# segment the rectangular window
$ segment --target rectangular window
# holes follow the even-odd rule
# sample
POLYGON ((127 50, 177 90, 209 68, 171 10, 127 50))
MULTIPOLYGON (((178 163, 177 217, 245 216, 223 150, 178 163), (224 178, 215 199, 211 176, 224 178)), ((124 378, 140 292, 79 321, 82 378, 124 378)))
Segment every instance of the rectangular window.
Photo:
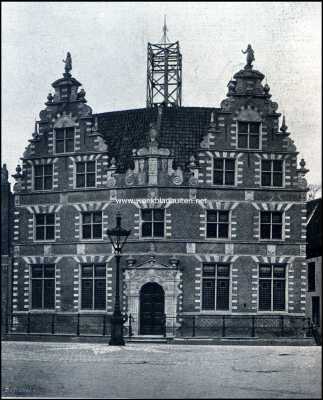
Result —
POLYGON ((59 153, 74 152, 74 130, 73 126, 68 128, 56 128, 55 131, 55 149, 56 153, 59 153))
POLYGON ((282 187, 283 185, 283 161, 281 160, 262 160, 261 165, 261 185, 263 186, 267 186, 282 187))
POLYGON ((229 238, 229 211, 207 210, 207 221, 206 234, 207 238, 229 238))
POLYGON ((77 162, 76 165, 76 187, 95 187, 96 184, 95 161, 89 161, 87 162, 77 162))
POLYGON ((275 212, 267 211, 261 211, 260 216, 260 238, 263 239, 282 239, 282 214, 283 213, 274 211, 275 212))
POLYGON ((260 141, 260 122, 244 122, 238 121, 238 148, 257 149, 259 149, 260 141))
POLYGON ((38 165, 34 167, 34 189, 37 190, 50 190, 52 189, 53 179, 53 167, 52 163, 47 165, 38 165))
POLYGON ((84 264, 81 268, 81 309, 101 310, 105 310, 106 306, 106 266, 103 264, 84 264))
POLYGON ((215 161, 214 162, 213 183, 217 185, 234 185, 235 183, 235 160, 233 159, 224 159, 217 158, 213 160, 215 161))
POLYGON ((36 214, 35 217, 35 240, 45 241, 46 240, 54 240, 55 238, 55 215, 56 214, 53 213, 49 214, 36 214))
POLYGON ((286 275, 286 264, 260 264, 259 267, 259 311, 284 311, 286 306, 285 305, 285 297, 286 275))
POLYGON ((229 308, 230 277, 230 266, 227 264, 216 263, 218 264, 204 264, 202 274, 202 310, 228 310, 229 308))
POLYGON ((55 309, 55 264, 38 264, 31 266, 31 285, 32 309, 55 309))
POLYGON ((141 209, 141 237, 155 237, 157 238, 164 237, 165 223, 165 214, 164 209, 141 209))
POLYGON ((102 239, 102 211, 98 211, 96 212, 86 212, 82 213, 82 238, 85 239, 102 239))
POLYGON ((315 291, 315 262, 309 262, 308 265, 308 291, 310 292, 315 291))

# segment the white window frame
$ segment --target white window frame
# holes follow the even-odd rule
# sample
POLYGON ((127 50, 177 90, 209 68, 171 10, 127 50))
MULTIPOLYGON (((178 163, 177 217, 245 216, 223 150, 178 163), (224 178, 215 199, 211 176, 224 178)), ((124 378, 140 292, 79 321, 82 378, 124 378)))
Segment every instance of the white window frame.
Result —
MULTIPOLYGON (((76 161, 73 157, 73 172, 74 170, 73 177, 73 188, 78 190, 82 190, 95 189, 97 186, 97 160, 86 160, 76 161), (77 181, 77 163, 79 163, 82 162, 86 164, 88 162, 94 162, 95 164, 95 168, 94 172, 95 176, 95 182, 94 186, 89 187, 85 186, 81 187, 77 187, 76 183, 77 181)), ((86 171, 84 174, 86 175, 86 171)))
POLYGON ((232 312, 232 263, 218 262, 203 262, 205 263, 201 263, 201 271, 200 292, 200 312, 204 314, 227 314, 232 312), (206 264, 225 264, 229 266, 229 306, 227 310, 218 310, 217 307, 217 302, 216 298, 217 292, 217 266, 216 268, 215 289, 215 306, 214 310, 206 310, 202 308, 203 306, 203 265, 206 264))
MULTIPOLYGON (((87 262, 83 263, 79 263, 79 295, 78 308, 78 312, 83 313, 106 313, 108 308, 108 273, 107 263, 106 262, 98 263, 93 262, 85 263, 87 262), (82 267, 83 265, 87 265, 89 264, 96 265, 100 264, 101 265, 105 265, 105 270, 106 274, 105 279, 106 288, 105 293, 105 309, 97 309, 93 308, 89 309, 83 309, 82 306, 82 267)), ((95 294, 93 289, 93 293, 92 304, 94 308, 94 296, 95 294)), ((94 278, 91 279, 94 280, 94 278)))
MULTIPOLYGON (((53 190, 54 182, 54 163, 51 163, 47 164, 41 164, 37 165, 33 164, 32 167, 32 187, 34 191, 41 192, 48 192, 53 190), (51 165, 52 167, 52 187, 49 189, 36 189, 35 184, 35 179, 36 177, 35 172, 35 168, 41 166, 43 167, 47 165, 51 165)), ((45 178, 44 172, 44 168, 42 177, 43 181, 43 187, 44 185, 44 176, 45 178)))
MULTIPOLYGON (((80 212, 80 239, 83 241, 95 242, 96 241, 103 241, 104 234, 103 219, 103 210, 97 210, 95 211, 84 211, 80 212), (101 221, 102 233, 102 237, 100 238, 83 238, 83 214, 86 213, 90 213, 91 215, 91 236, 93 236, 93 213, 97 213, 95 212, 101 212, 101 221)), ((97 223, 96 223, 97 225, 99 224, 97 223)))
MULTIPOLYGON (((52 313, 56 311, 56 307, 57 289, 57 281, 56 277, 57 271, 57 267, 56 263, 48 263, 43 262, 39 263, 29 264, 29 299, 30 311, 37 313, 38 312, 45 312, 52 313), (54 265, 54 308, 49 309, 41 308, 32 308, 32 267, 36 265, 45 265, 47 264, 54 265)), ((44 297, 44 291, 41 296, 44 297)), ((43 289, 44 284, 42 285, 42 291, 43 289)), ((42 278, 42 281, 44 281, 44 278, 42 278)), ((42 301, 43 303, 43 299, 42 297, 42 301)))
MULTIPOLYGON (((205 239, 208 240, 224 241, 231 240, 231 233, 232 223, 231 225, 232 210, 224 210, 212 209, 209 209, 205 210, 205 239), (224 238, 212 237, 208 237, 207 234, 207 223, 208 225, 207 217, 208 211, 215 211, 219 212, 220 211, 224 211, 228 212, 228 237, 224 238)), ((220 222, 217 222, 217 226, 219 223, 220 222)), ((218 227, 217 229, 217 234, 218 232, 218 227)))
MULTIPOLYGON (((285 211, 273 210, 260 210, 259 213, 259 227, 258 225, 259 233, 259 240, 262 241, 273 241, 275 242, 280 241, 284 241, 285 239, 285 211), (270 238, 261 238, 261 213, 263 212, 268 212, 272 213, 273 212, 277 212, 281 213, 282 217, 282 234, 280 239, 270 238)), ((271 230, 271 235, 269 236, 272 236, 272 216, 271 218, 271 224, 270 222, 271 230)))
MULTIPOLYGON (((217 157, 213 156, 212 159, 212 175, 211 177, 213 186, 224 187, 233 187, 237 186, 237 158, 227 157, 217 157), (215 184, 214 181, 214 177, 215 161, 216 159, 227 160, 233 160, 234 162, 234 183, 233 185, 223 184, 215 184)), ((225 173, 226 169, 224 167, 223 170, 223 177, 225 181, 225 173)), ((224 164, 225 166, 225 161, 224 164)))
POLYGON ((68 126, 60 128, 58 127, 54 127, 53 130, 53 142, 54 154, 62 155, 65 154, 74 154, 75 152, 75 126, 68 126), (59 152, 59 154, 56 150, 56 129, 64 129, 64 151, 66 148, 66 142, 65 144, 66 136, 66 129, 73 128, 73 136, 74 150, 71 152, 63 151, 65 152, 59 152))
POLYGON ((285 160, 281 159, 266 159, 262 158, 260 161, 260 185, 261 187, 277 189, 278 188, 284 188, 286 183, 285 182, 285 160), (273 181, 273 161, 281 161, 282 163, 282 186, 274 186, 272 185, 273 181), (262 171, 263 173, 262 166, 262 161, 270 161, 271 163, 271 185, 267 186, 262 184, 262 171))
POLYGON ((271 314, 276 313, 274 314, 288 313, 288 272, 289 266, 286 262, 285 267, 285 279, 284 277, 285 283, 285 309, 283 310, 273 310, 273 265, 279 265, 279 263, 260 263, 259 262, 257 270, 258 278, 257 282, 258 288, 257 294, 258 292, 257 301, 257 313, 266 314, 271 314), (271 279, 271 310, 260 310, 259 307, 259 301, 260 297, 259 284, 260 279, 271 279), (262 264, 267 264, 271 265, 272 269, 271 274, 271 278, 260 278, 259 269, 260 271, 260 265, 264 265, 262 264))
MULTIPOLYGON (((140 216, 139 237, 144 240, 151 240, 153 239, 158 240, 162 240, 166 238, 166 209, 164 208, 158 208, 149 207, 145 208, 141 208, 140 211, 140 216), (163 236, 158 237, 154 236, 143 236, 142 233, 142 227, 143 223, 151 222, 152 226, 154 222, 154 219, 151 220, 153 221, 143 221, 142 216, 142 211, 144 210, 152 210, 152 217, 153 215, 153 211, 156 210, 163 210, 164 212, 164 218, 163 223, 164 225, 163 236)), ((162 222, 160 221, 155 221, 158 222, 162 222)), ((152 230, 153 232, 153 227, 152 230)))
POLYGON ((240 150, 244 150, 257 151, 262 150, 262 128, 263 124, 262 121, 241 121, 237 120, 236 123, 236 149, 240 150), (250 128, 248 128, 248 147, 244 147, 242 148, 238 146, 238 137, 239 133, 238 124, 240 122, 245 122, 249 124, 255 122, 259 123, 260 124, 259 131, 259 148, 257 149, 251 149, 249 146, 249 138, 250 134, 249 132, 250 128))
MULTIPOLYGON (((43 213, 34 213, 33 216, 33 241, 37 243, 51 243, 56 242, 56 213, 54 212, 45 212, 43 213), (49 214, 53 214, 54 216, 54 238, 52 239, 36 239, 36 226, 37 228, 36 217, 38 215, 47 215, 49 214)), ((44 225, 45 228, 48 225, 44 225)), ((50 226, 52 226, 51 224, 50 226)))

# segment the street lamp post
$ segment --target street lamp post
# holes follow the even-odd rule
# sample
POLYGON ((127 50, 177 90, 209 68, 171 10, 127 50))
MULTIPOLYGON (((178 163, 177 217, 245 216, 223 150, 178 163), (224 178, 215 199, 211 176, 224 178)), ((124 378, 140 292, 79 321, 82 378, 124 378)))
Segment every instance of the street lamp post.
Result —
POLYGON ((116 219, 116 227, 112 229, 107 229, 107 234, 113 247, 116 259, 116 281, 115 296, 114 311, 111 320, 111 336, 110 340, 109 345, 125 345, 123 337, 123 328, 124 318, 121 312, 120 305, 120 264, 121 252, 124 245, 127 239, 131 232, 131 230, 127 230, 121 227, 121 217, 120 212, 117 212, 116 219))

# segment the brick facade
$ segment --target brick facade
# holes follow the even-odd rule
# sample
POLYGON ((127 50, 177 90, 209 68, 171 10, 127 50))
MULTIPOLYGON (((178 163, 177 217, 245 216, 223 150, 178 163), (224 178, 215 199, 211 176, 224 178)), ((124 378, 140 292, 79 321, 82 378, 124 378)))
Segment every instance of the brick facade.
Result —
POLYGON ((304 163, 297 169, 297 152, 284 121, 279 129, 278 105, 272 101, 269 86, 261 84, 265 76, 247 65, 229 83, 227 97, 218 108, 178 107, 160 107, 95 114, 86 103, 85 92, 79 91, 80 83, 67 72, 52 85, 56 92, 49 96, 23 158, 21 171, 16 173, 14 239, 15 251, 13 288, 15 295, 13 308, 17 315, 32 312, 40 314, 56 312, 56 318, 65 313, 82 313, 81 300, 81 265, 90 263, 106 265, 106 306, 104 310, 89 311, 94 315, 112 314, 115 285, 115 262, 105 230, 114 225, 116 212, 121 211, 123 226, 132 231, 123 252, 122 298, 124 311, 132 314, 134 321, 134 333, 139 334, 140 290, 146 282, 155 282, 162 286, 165 296, 165 313, 173 327, 180 327, 183 319, 189 315, 276 315, 305 316, 305 304, 306 276, 304 272, 306 235, 305 170, 304 163), (202 302, 203 264, 229 264, 229 307, 225 310, 203 310, 202 302), (259 268, 261 264, 285 264, 285 305, 283 310, 259 311, 259 268), (55 264, 55 307, 51 310, 33 310, 31 302, 31 267, 36 264, 55 264), (142 238, 141 211, 147 208, 164 210, 164 234, 160 237, 142 238), (263 211, 279 212, 282 216, 282 236, 278 239, 261 239, 260 234, 260 216, 263 211), (207 238, 207 216, 209 211, 228 212, 228 236, 223 238, 207 238), (102 212, 102 239, 83 239, 82 234, 82 212, 102 212), (262 161, 282 161, 282 184, 278 186, 262 186, 262 161), (54 214, 54 238, 47 240, 35 240, 35 216, 40 214, 54 214), (259 127, 259 144, 254 148, 239 146, 240 122, 259 127), (77 187, 77 163, 94 162, 95 183, 93 187, 77 187), (215 183, 217 160, 233 160, 234 181, 227 185, 215 183), (52 182, 49 190, 36 190, 35 185, 37 166, 51 165, 52 182), (57 153, 58 131, 65 135, 68 128, 74 132, 74 147, 72 151, 57 153), (195 200, 190 203, 146 203, 141 199, 159 199, 195 200), (117 203, 125 199, 137 200, 132 203, 117 203))

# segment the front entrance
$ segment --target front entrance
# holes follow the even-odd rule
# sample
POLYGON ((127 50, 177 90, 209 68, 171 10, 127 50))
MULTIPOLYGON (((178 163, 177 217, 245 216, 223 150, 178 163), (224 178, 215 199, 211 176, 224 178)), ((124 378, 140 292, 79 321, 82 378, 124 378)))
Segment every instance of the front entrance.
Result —
POLYGON ((164 310, 165 296, 163 288, 159 284, 150 282, 142 286, 140 293, 140 335, 163 335, 165 330, 164 317, 164 310))

